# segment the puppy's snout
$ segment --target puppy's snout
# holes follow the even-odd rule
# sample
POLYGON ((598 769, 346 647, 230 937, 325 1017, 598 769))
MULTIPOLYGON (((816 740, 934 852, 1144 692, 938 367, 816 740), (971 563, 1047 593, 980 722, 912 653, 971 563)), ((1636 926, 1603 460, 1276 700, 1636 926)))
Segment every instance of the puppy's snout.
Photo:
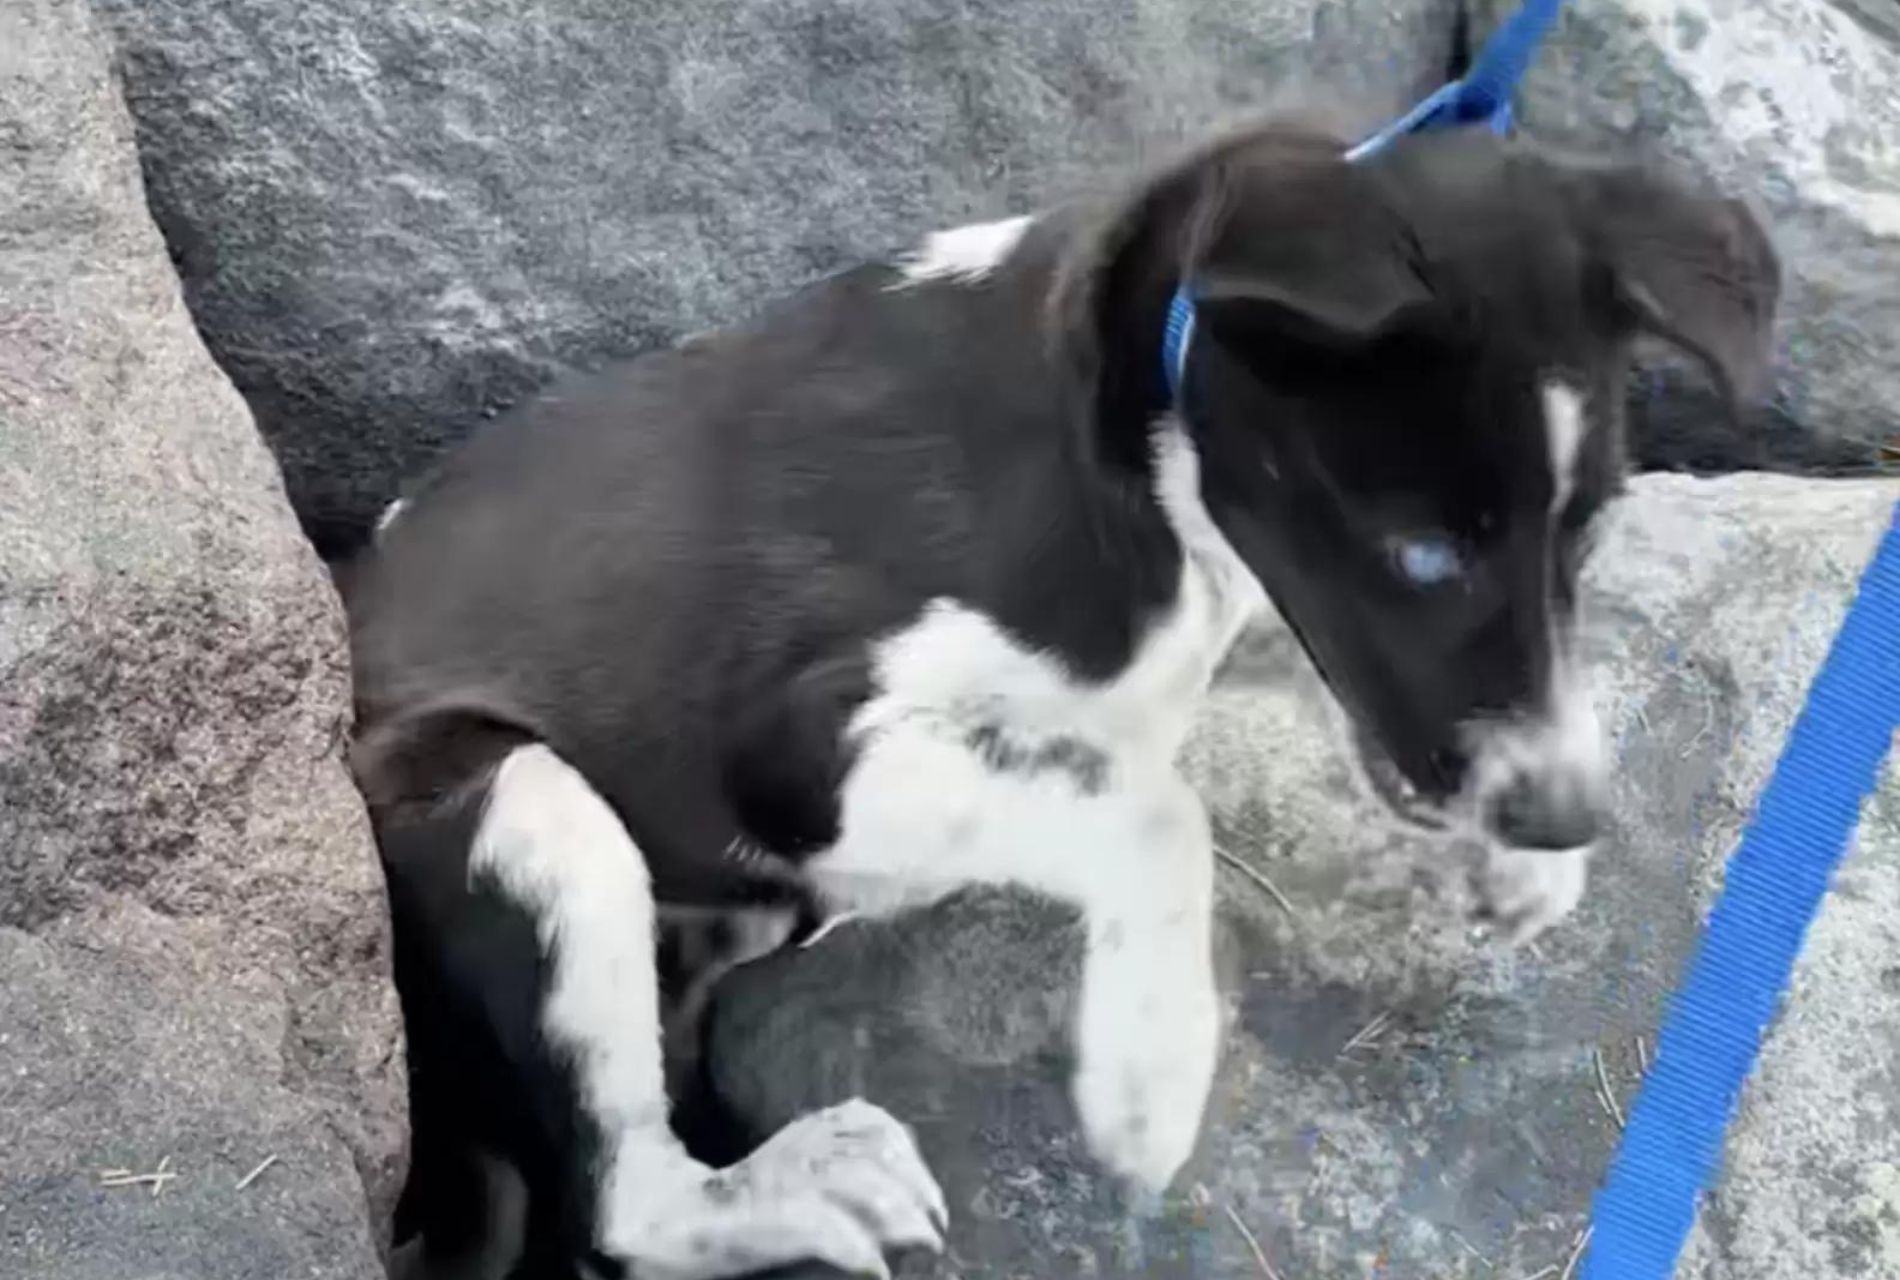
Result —
POLYGON ((1580 848, 1595 843, 1604 824, 1604 807, 1599 789, 1579 774, 1537 774, 1520 771, 1490 800, 1485 824, 1496 838, 1508 846, 1525 849, 1555 850, 1580 848))
POLYGON ((1521 718, 1483 737, 1473 777, 1479 819, 1488 834, 1507 847, 1529 850, 1579 849, 1595 843, 1608 823, 1608 745, 1587 688, 1572 672, 1564 672, 1555 682, 1542 714, 1521 718))

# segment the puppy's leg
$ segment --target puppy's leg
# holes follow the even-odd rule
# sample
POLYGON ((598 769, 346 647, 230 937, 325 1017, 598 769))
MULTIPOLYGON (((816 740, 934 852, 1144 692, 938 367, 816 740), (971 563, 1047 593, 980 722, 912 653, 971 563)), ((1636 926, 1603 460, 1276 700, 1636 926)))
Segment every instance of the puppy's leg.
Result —
MULTIPOLYGON (((1172 778, 1137 806, 1122 845, 1097 846, 1113 854, 1082 896, 1088 930, 1078 1016, 1078 1061, 1073 1087, 1079 1114, 1099 1158, 1154 1191, 1165 1189, 1193 1151, 1217 1064, 1221 1028, 1220 1007, 1212 965, 1213 861, 1210 830, 1201 801, 1184 782, 1172 778)), ((1083 863, 1097 850, 1077 850, 1083 863)))
MULTIPOLYGON (((867 741, 843 793, 842 841, 807 866, 829 901, 875 912, 926 902, 972 884, 1018 885, 1078 907, 1087 924, 1073 1093, 1090 1147, 1109 1168, 1155 1191, 1166 1187, 1193 1150, 1216 1065, 1222 1026, 1212 959, 1213 857, 1208 821, 1198 795, 1166 765, 1106 765, 1097 776, 1088 769, 998 767, 996 751, 972 750, 968 733, 921 720, 893 726, 867 741)), ((1005 756, 1035 761, 1034 743, 1023 743, 1005 756)))
POLYGON ((532 917, 547 968, 538 1031, 548 1050, 567 1064, 580 1117, 597 1144, 596 1240, 602 1251, 647 1276, 678 1280, 736 1275, 807 1259, 821 1260, 853 1272, 883 1274, 886 1247, 939 1246, 943 1199, 906 1130, 886 1113, 858 1100, 799 1119, 738 1165, 716 1171, 691 1159, 671 1130, 662 1061, 654 945, 655 911, 644 859, 616 815, 579 774, 543 745, 512 750, 495 771, 469 859, 470 878, 490 880, 532 917))
MULTIPOLYGON (((575 1214, 563 1151, 576 1146, 559 1067, 547 1059, 533 1030, 542 959, 531 922, 488 882, 472 882, 467 865, 479 814, 479 787, 461 786, 445 803, 437 791, 403 789, 406 777, 373 808, 393 919, 394 977, 403 1008, 410 1089, 410 1166, 395 1222, 400 1251, 392 1259, 392 1274, 402 1280, 496 1280, 510 1274, 529 1244, 558 1255, 584 1247, 590 1230, 585 1213, 575 1214), (535 1241, 528 1240, 526 1199, 497 1198, 491 1151, 519 1172, 532 1196, 535 1241)), ((460 781, 482 776, 521 737, 464 725, 457 728, 457 744, 474 751, 451 776, 460 781)))

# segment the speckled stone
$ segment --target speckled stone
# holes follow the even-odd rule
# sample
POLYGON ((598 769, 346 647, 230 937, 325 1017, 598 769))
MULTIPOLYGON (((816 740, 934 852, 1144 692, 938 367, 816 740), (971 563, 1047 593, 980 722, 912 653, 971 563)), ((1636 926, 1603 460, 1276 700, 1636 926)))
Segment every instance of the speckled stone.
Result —
POLYGON ((405 1097, 381 882, 362 809, 337 752, 349 697, 340 609, 286 502, 280 478, 241 401, 198 340, 142 192, 129 119, 109 70, 109 49, 80 0, 14 0, 0 7, 0 1277, 13 1280, 366 1280, 381 1274, 377 1236, 402 1174, 405 1097), (150 1173, 162 1164, 175 1176, 161 1190, 102 1187, 104 1170, 150 1173), (273 1155, 274 1165, 240 1193, 243 1175, 273 1155))

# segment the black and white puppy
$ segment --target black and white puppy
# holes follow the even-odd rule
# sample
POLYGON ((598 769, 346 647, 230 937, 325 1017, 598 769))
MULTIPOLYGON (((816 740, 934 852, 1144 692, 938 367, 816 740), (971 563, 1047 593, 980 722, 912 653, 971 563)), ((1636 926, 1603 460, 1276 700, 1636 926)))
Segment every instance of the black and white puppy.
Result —
MULTIPOLYGON (((820 913, 887 912, 979 883, 1016 883, 1077 906, 1087 926, 1073 1093, 1091 1148, 1109 1168, 1151 1188, 1169 1183, 1194 1145, 1222 1030, 1210 956, 1213 878, 1208 819, 1174 763, 1201 694, 1241 629, 1272 608, 1290 625, 1355 727, 1367 769, 1403 814, 1491 838, 1496 907, 1526 934, 1574 906, 1606 796, 1601 735, 1569 647, 1585 528, 1619 484, 1622 386, 1633 340, 1657 333, 1702 358, 1733 392, 1760 373, 1779 274, 1763 230, 1741 206, 1636 169, 1561 163, 1482 133, 1425 137, 1353 166, 1336 136, 1275 124, 1221 139, 1102 209, 1073 209, 940 233, 908 260, 840 273, 734 328, 557 389, 470 441, 389 522, 349 588, 360 711, 355 759, 388 864, 416 1082, 416 1186, 454 1187, 448 1139, 473 1136, 523 1173, 530 1197, 525 1274, 562 1274, 587 1257, 654 1277, 717 1277, 809 1258, 880 1274, 886 1248, 937 1244, 946 1206, 904 1127, 863 1101, 804 1117, 730 1169, 698 1164, 670 1131, 656 1008, 655 903, 808 902, 820 913), (1169 296, 1184 282, 1197 300, 1198 327, 1175 404, 1160 359, 1169 296)), ((458 1211, 438 1203, 419 1219, 449 1249, 458 1211)))

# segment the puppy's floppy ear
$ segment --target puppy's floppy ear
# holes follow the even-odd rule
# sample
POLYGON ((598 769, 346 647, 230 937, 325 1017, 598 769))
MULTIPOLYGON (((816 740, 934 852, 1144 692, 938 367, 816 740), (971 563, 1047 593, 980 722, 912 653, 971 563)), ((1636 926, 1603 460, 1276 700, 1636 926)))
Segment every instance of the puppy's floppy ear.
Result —
POLYGON ((1347 346, 1371 340, 1390 330, 1433 297, 1423 282, 1397 254, 1387 252, 1326 254, 1313 244, 1314 253, 1302 261, 1289 253, 1283 267, 1264 274, 1210 279, 1194 290, 1198 316, 1212 334, 1242 336, 1267 331, 1321 345, 1347 346))
POLYGON ((1197 322, 1217 330, 1271 316, 1302 318, 1326 331, 1376 325, 1386 312, 1390 281, 1359 259, 1344 228, 1327 231, 1330 214, 1303 185, 1306 173, 1338 171, 1344 142, 1294 121, 1244 128, 1160 170, 1078 239, 1061 264, 1047 307, 1054 352, 1096 455, 1131 474, 1144 475, 1151 455, 1150 423, 1169 398, 1162 362, 1162 337, 1170 298, 1183 279, 1197 300, 1197 322), (1256 225, 1250 209, 1264 189, 1271 196, 1262 207, 1277 211, 1256 225))
POLYGON ((1702 360, 1735 411, 1765 393, 1769 381, 1774 317, 1780 294, 1780 263, 1765 228, 1746 205, 1710 190, 1694 190, 1645 166, 1618 166, 1579 171, 1570 189, 1576 224, 1594 262, 1607 273, 1614 302, 1633 329, 1663 338, 1702 360))
POLYGON ((1232 222, 1209 246, 1190 283, 1199 316, 1217 336, 1230 329, 1238 336, 1267 330, 1322 344, 1350 345, 1375 338, 1433 299, 1419 268, 1417 247, 1407 224, 1378 193, 1371 181, 1334 154, 1266 176, 1272 181, 1244 197, 1248 218, 1232 222))

